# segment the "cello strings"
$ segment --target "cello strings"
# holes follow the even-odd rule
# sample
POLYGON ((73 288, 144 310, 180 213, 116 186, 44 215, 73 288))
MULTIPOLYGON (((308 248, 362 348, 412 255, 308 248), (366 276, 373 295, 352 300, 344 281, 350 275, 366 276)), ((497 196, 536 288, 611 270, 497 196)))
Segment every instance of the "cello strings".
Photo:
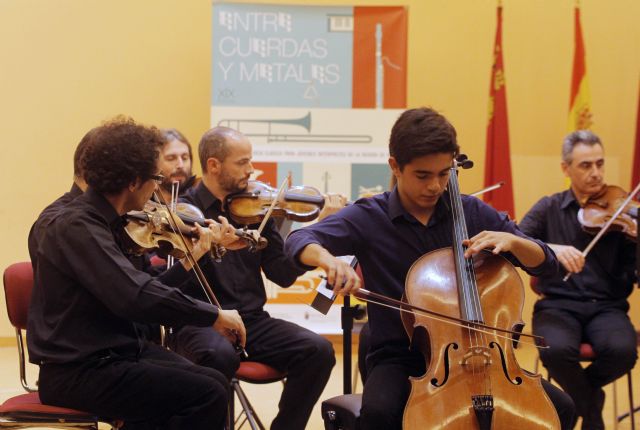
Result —
MULTIPOLYGON (((452 217, 454 241, 453 242, 453 253, 456 263, 456 271, 458 274, 458 282, 462 285, 458 285, 458 291, 462 293, 460 299, 464 302, 465 310, 467 310, 467 315, 461 315, 461 317, 468 320, 468 311, 470 308, 470 297, 468 288, 466 287, 468 283, 467 274, 464 268, 464 261, 462 243, 462 227, 460 221, 460 209, 457 198, 459 190, 458 190, 456 162, 454 160, 454 166, 450 171, 449 182, 449 194, 452 211, 452 217)), ((474 347, 478 341, 478 334, 474 332, 467 332, 469 346, 474 347)), ((477 379, 475 367, 472 367, 472 378, 477 379)))
MULTIPOLYGON (((470 283, 471 293, 474 299, 474 306, 476 313, 482 323, 485 323, 481 305, 480 294, 478 288, 476 275, 473 258, 473 256, 465 261, 465 267, 470 279, 470 283)), ((485 374, 485 394, 492 395, 492 381, 486 371, 486 365, 483 363, 483 371, 485 374)), ((487 348, 489 341, 485 334, 481 334, 483 348, 487 348)), ((469 237, 465 221, 463 227, 465 231, 465 238, 468 239, 469 237)), ((485 356, 482 360, 486 360, 485 356)), ((492 365, 490 361, 488 365, 492 365)))
MULTIPOLYGON (((462 253, 462 241, 469 238, 462 203, 457 175, 452 174, 450 180, 454 193, 450 193, 450 197, 453 201, 452 205, 455 209, 455 220, 453 224, 457 226, 458 242, 457 244, 459 257, 459 270, 464 274, 463 290, 467 293, 471 300, 471 309, 473 309, 474 315, 479 322, 484 323, 484 319, 482 311, 472 258, 465 259, 462 253)), ((475 346, 479 346, 481 350, 485 349, 488 344, 488 340, 485 334, 476 332, 473 335, 475 342, 475 346)), ((491 385, 491 379, 487 377, 486 366, 481 362, 482 367, 481 372, 484 377, 482 381, 484 384, 484 394, 491 394, 492 390, 491 385)), ((475 375, 475 366, 472 364, 473 371, 475 375)), ((486 362, 486 357, 482 356, 482 360, 486 362)))
MULTIPOLYGON (((454 238, 454 243, 455 249, 454 254, 456 257, 456 266, 459 276, 461 285, 458 286, 458 290, 462 289, 465 300, 465 309, 467 314, 462 316, 469 321, 469 312, 471 309, 475 310, 471 303, 472 299, 471 295, 469 275, 465 263, 463 254, 464 250, 463 246, 465 223, 462 211, 457 178, 457 169, 454 167, 449 179, 450 187, 450 198, 453 212, 454 238)), ((479 344, 479 333, 468 331, 469 345, 473 348, 479 344)), ((472 376, 474 380, 478 381, 479 375, 477 375, 476 368, 472 364, 472 376)))

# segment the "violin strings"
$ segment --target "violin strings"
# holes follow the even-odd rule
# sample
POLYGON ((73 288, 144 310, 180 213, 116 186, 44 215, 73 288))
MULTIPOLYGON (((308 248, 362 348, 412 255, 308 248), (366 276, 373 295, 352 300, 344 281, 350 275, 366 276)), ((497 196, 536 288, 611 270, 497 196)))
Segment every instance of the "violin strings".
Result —
POLYGON ((268 209, 268 210, 259 226, 257 230, 260 235, 265 226, 281 196, 289 180, 285 178, 278 191, 276 195, 268 209))
MULTIPOLYGON (((187 259, 192 266, 193 267, 195 276, 200 286, 204 292, 210 304, 214 305, 214 304, 221 308, 219 303, 213 303, 213 298, 209 295, 203 280, 200 276, 204 276, 199 267, 192 254, 190 253, 186 243, 186 241, 180 230, 174 224, 174 220, 169 216, 164 215, 173 233, 179 236, 185 245, 187 251, 185 255, 187 259)), ((154 195, 156 199, 162 203, 160 195, 154 191, 154 195)), ((165 201, 164 205, 167 206, 165 201)))

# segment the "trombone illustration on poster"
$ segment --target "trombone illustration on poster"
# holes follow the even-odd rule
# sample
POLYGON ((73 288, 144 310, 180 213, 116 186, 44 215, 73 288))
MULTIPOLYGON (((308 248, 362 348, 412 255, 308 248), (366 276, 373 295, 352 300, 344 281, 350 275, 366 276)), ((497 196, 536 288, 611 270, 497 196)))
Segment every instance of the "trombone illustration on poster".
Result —
MULTIPOLYGON (((351 200, 387 190, 390 174, 388 166, 388 137, 392 125, 406 104, 407 10, 403 7, 306 6, 226 3, 213 3, 211 124, 231 127, 244 133, 252 141, 255 178, 277 187, 290 174, 294 184, 313 186, 323 192, 342 193, 351 200)), ((265 279, 268 300, 267 309, 275 316, 288 319, 321 333, 340 333, 339 310, 335 305, 327 318, 309 307, 320 279, 318 270, 303 274, 290 288, 282 289, 265 279)))

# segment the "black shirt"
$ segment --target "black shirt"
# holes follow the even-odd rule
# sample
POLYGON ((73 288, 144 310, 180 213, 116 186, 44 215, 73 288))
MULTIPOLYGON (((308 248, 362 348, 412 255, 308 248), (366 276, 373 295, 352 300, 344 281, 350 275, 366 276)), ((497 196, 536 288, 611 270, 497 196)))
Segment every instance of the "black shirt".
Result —
MULTIPOLYGON (((360 265, 367 289, 398 300, 402 297, 406 276, 412 264, 425 253, 438 249, 452 246, 452 218, 450 214, 448 193, 444 193, 437 203, 434 213, 426 227, 402 207, 397 189, 369 198, 362 199, 318 223, 292 232, 287 239, 285 247, 287 254, 296 260, 303 248, 310 243, 318 243, 334 255, 355 255, 360 265)), ((393 354, 408 350, 409 342, 397 310, 369 304, 368 308, 373 356, 379 352, 393 354)), ((474 197, 462 196, 463 208, 470 238, 483 230, 508 232, 526 238, 512 221, 474 197)), ((544 249, 545 261, 537 268, 525 268, 510 252, 502 255, 535 276, 558 271, 558 264, 552 251, 543 243, 536 241, 544 249)))
POLYGON ((139 350, 140 340, 134 322, 173 325, 189 324, 200 326, 211 326, 217 318, 217 307, 192 299, 176 289, 163 284, 148 274, 136 269, 118 245, 118 236, 124 222, 111 205, 103 196, 90 189, 86 193, 67 204, 57 217, 49 223, 37 248, 37 264, 34 276, 34 287, 29 313, 27 336, 30 360, 34 363, 53 362, 61 363, 82 361, 92 357, 105 357, 113 351, 123 355, 136 355, 139 350))
MULTIPOLYGON (((266 293, 262 276, 261 269, 267 278, 282 287, 288 287, 305 271, 297 268, 290 259, 285 256, 283 249, 283 240, 274 225, 273 219, 269 219, 261 235, 269 241, 266 248, 258 252, 253 253, 245 249, 227 252, 221 262, 205 264, 202 268, 217 298, 225 309, 236 309, 243 317, 261 313, 266 300, 266 293)), ((232 221, 229 215, 222 210, 221 203, 206 187, 203 181, 189 190, 180 200, 195 205, 203 211, 205 218, 217 220, 220 215, 224 216, 237 227, 242 227, 232 221)), ((182 290, 195 297, 205 299, 200 285, 192 281, 189 286, 182 290)), ((249 228, 258 228, 254 225, 249 228)))
POLYGON ((74 183, 69 192, 66 193, 57 199, 43 210, 36 221, 32 226, 28 238, 28 248, 32 264, 35 269, 37 254, 37 247, 40 240, 43 236, 46 229, 53 219, 55 219, 65 206, 79 196, 83 194, 83 191, 74 183))
MULTIPOLYGON (((620 232, 611 232, 604 235, 587 256, 584 268, 580 273, 572 275, 566 282, 562 280, 566 273, 563 269, 556 275, 540 277, 538 287, 545 296, 581 300, 617 300, 626 298, 632 291, 635 256, 635 244, 629 240, 620 232)), ((585 249, 594 236, 583 231, 577 217, 580 207, 571 189, 549 196, 544 197, 536 203, 518 225, 524 233, 550 244, 571 245, 581 251, 585 249)))
MULTIPOLYGON (((43 210, 35 221, 30 230, 28 238, 28 248, 32 265, 36 269, 38 246, 46 231, 49 225, 63 210, 65 206, 79 196, 83 195, 83 191, 74 183, 70 191, 61 196, 43 210)), ((185 271, 182 264, 174 264, 170 270, 166 271, 166 266, 151 266, 149 253, 145 253, 140 255, 127 254, 127 257, 136 268, 158 277, 161 282, 171 286, 175 286, 182 283, 189 277, 189 273, 185 271)))

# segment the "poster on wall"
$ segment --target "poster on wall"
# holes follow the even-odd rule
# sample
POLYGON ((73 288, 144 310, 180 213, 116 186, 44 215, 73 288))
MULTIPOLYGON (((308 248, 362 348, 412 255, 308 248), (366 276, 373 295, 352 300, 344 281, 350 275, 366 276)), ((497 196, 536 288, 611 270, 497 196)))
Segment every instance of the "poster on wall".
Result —
MULTIPOLYGON (((388 165, 388 138, 391 127, 406 104, 407 9, 402 7, 303 6, 258 4, 214 3, 213 10, 211 125, 232 127, 244 133, 253 144, 254 178, 276 187, 289 175, 294 185, 312 186, 324 193, 340 193, 352 200, 386 191, 390 177, 388 165)), ((320 281, 320 271, 311 271, 300 277, 293 286, 283 289, 266 280, 269 312, 274 316, 291 320, 320 333, 340 333, 340 322, 338 305, 326 317, 309 306, 315 294, 314 290, 320 281)))

